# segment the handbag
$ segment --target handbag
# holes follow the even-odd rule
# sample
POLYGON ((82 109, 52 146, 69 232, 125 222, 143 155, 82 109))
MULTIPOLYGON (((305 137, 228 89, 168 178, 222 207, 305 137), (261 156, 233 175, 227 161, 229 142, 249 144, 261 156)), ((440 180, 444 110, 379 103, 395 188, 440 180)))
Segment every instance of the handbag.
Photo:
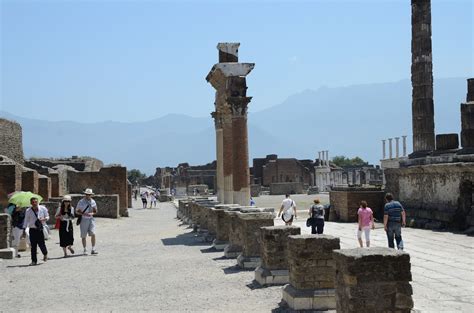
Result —
POLYGON ((311 227, 313 224, 313 218, 311 217, 306 220, 306 225, 307 227, 311 227))
POLYGON ((89 205, 87 205, 87 206, 78 217, 76 223, 76 225, 80 225, 80 224, 82 220, 82 214, 86 212, 86 211, 89 207, 89 205))
POLYGON ((43 225, 39 219, 38 216, 34 210, 32 209, 33 212, 36 218, 36 220, 34 224, 37 229, 40 230, 43 226, 43 225))

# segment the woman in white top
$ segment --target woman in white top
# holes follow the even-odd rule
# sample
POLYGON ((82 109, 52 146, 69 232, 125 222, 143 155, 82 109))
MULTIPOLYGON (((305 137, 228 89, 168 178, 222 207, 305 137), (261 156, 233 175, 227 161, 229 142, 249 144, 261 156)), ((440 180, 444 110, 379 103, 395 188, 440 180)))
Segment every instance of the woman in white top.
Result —
POLYGON ((67 249, 73 254, 75 253, 72 247, 74 242, 73 228, 74 212, 74 207, 71 206, 71 197, 67 195, 64 196, 60 207, 58 207, 55 217, 60 219, 59 238, 60 236, 60 245, 63 249, 64 257, 67 257, 67 249))

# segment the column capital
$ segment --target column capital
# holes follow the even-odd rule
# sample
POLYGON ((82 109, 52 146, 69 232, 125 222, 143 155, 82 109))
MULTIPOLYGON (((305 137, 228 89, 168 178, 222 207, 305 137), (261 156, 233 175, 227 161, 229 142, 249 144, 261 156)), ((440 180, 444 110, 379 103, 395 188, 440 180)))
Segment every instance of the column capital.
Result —
POLYGON ((252 97, 228 97, 227 100, 230 106, 230 108, 232 112, 232 117, 246 116, 247 114, 247 109, 252 97))
POLYGON ((222 127, 222 122, 223 124, 222 118, 222 114, 220 112, 214 111, 215 112, 211 112, 211 115, 214 120, 215 124, 215 128, 217 129, 221 129, 222 127))

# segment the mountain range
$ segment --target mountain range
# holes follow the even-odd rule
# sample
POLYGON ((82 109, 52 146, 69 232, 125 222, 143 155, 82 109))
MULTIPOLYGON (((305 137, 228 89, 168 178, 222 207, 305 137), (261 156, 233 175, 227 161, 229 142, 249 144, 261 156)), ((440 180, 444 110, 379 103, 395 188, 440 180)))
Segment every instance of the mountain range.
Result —
MULTIPOLYGON (((322 87, 317 90, 307 90, 290 96, 282 103, 258 112, 249 112, 248 117, 249 154, 251 159, 277 153, 280 157, 295 157, 301 159, 316 159, 320 150, 329 150, 330 156, 341 155, 349 157, 357 156, 377 165, 382 156, 381 140, 387 138, 408 135, 408 151, 411 152, 411 84, 409 79, 390 83, 369 84, 330 88, 322 87)), ((173 166, 185 162, 195 165, 207 163, 215 159, 215 134, 213 118, 199 118, 178 114, 170 114, 149 121, 128 123, 108 121, 97 123, 84 123, 73 121, 46 121, 23 118, 0 110, 0 116, 19 122, 22 126, 25 157, 65 157, 75 155, 96 157, 107 163, 119 163, 130 168, 136 168, 148 174, 153 174, 156 167, 173 166)), ((466 78, 435 79, 434 85, 435 121, 436 133, 460 133, 460 103, 465 101, 466 78)), ((250 104, 254 105, 259 100, 254 98, 250 104)), ((78 113, 77 120, 82 120, 78 113)))

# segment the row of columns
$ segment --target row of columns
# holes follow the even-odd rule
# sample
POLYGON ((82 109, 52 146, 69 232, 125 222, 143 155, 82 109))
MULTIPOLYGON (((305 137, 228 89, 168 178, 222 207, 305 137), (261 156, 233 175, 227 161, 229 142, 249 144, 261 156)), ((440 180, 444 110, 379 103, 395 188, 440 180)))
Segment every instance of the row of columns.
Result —
MULTIPOLYGON (((382 140, 382 150, 383 158, 381 159, 385 160, 387 155, 386 154, 386 141, 388 141, 388 150, 389 148, 388 158, 391 159, 393 158, 393 152, 392 145, 393 139, 395 139, 395 158, 399 158, 400 156, 399 145, 400 141, 400 137, 394 137, 396 138, 390 138, 382 140)), ((402 157, 406 157, 407 153, 406 140, 407 136, 405 135, 406 136, 402 136, 402 142, 403 152, 402 157)))
POLYGON ((246 96, 246 77, 254 67, 254 63, 238 63, 238 49, 241 43, 219 43, 217 47, 219 54, 219 62, 213 66, 206 79, 216 89, 215 102, 215 111, 210 114, 214 118, 216 131, 217 189, 218 202, 228 204, 235 203, 248 206, 250 199, 250 177, 248 159, 247 107, 252 98, 246 96))
POLYGON ((329 157, 328 150, 318 151, 318 158, 320 162, 319 163, 319 167, 329 167, 329 157))

